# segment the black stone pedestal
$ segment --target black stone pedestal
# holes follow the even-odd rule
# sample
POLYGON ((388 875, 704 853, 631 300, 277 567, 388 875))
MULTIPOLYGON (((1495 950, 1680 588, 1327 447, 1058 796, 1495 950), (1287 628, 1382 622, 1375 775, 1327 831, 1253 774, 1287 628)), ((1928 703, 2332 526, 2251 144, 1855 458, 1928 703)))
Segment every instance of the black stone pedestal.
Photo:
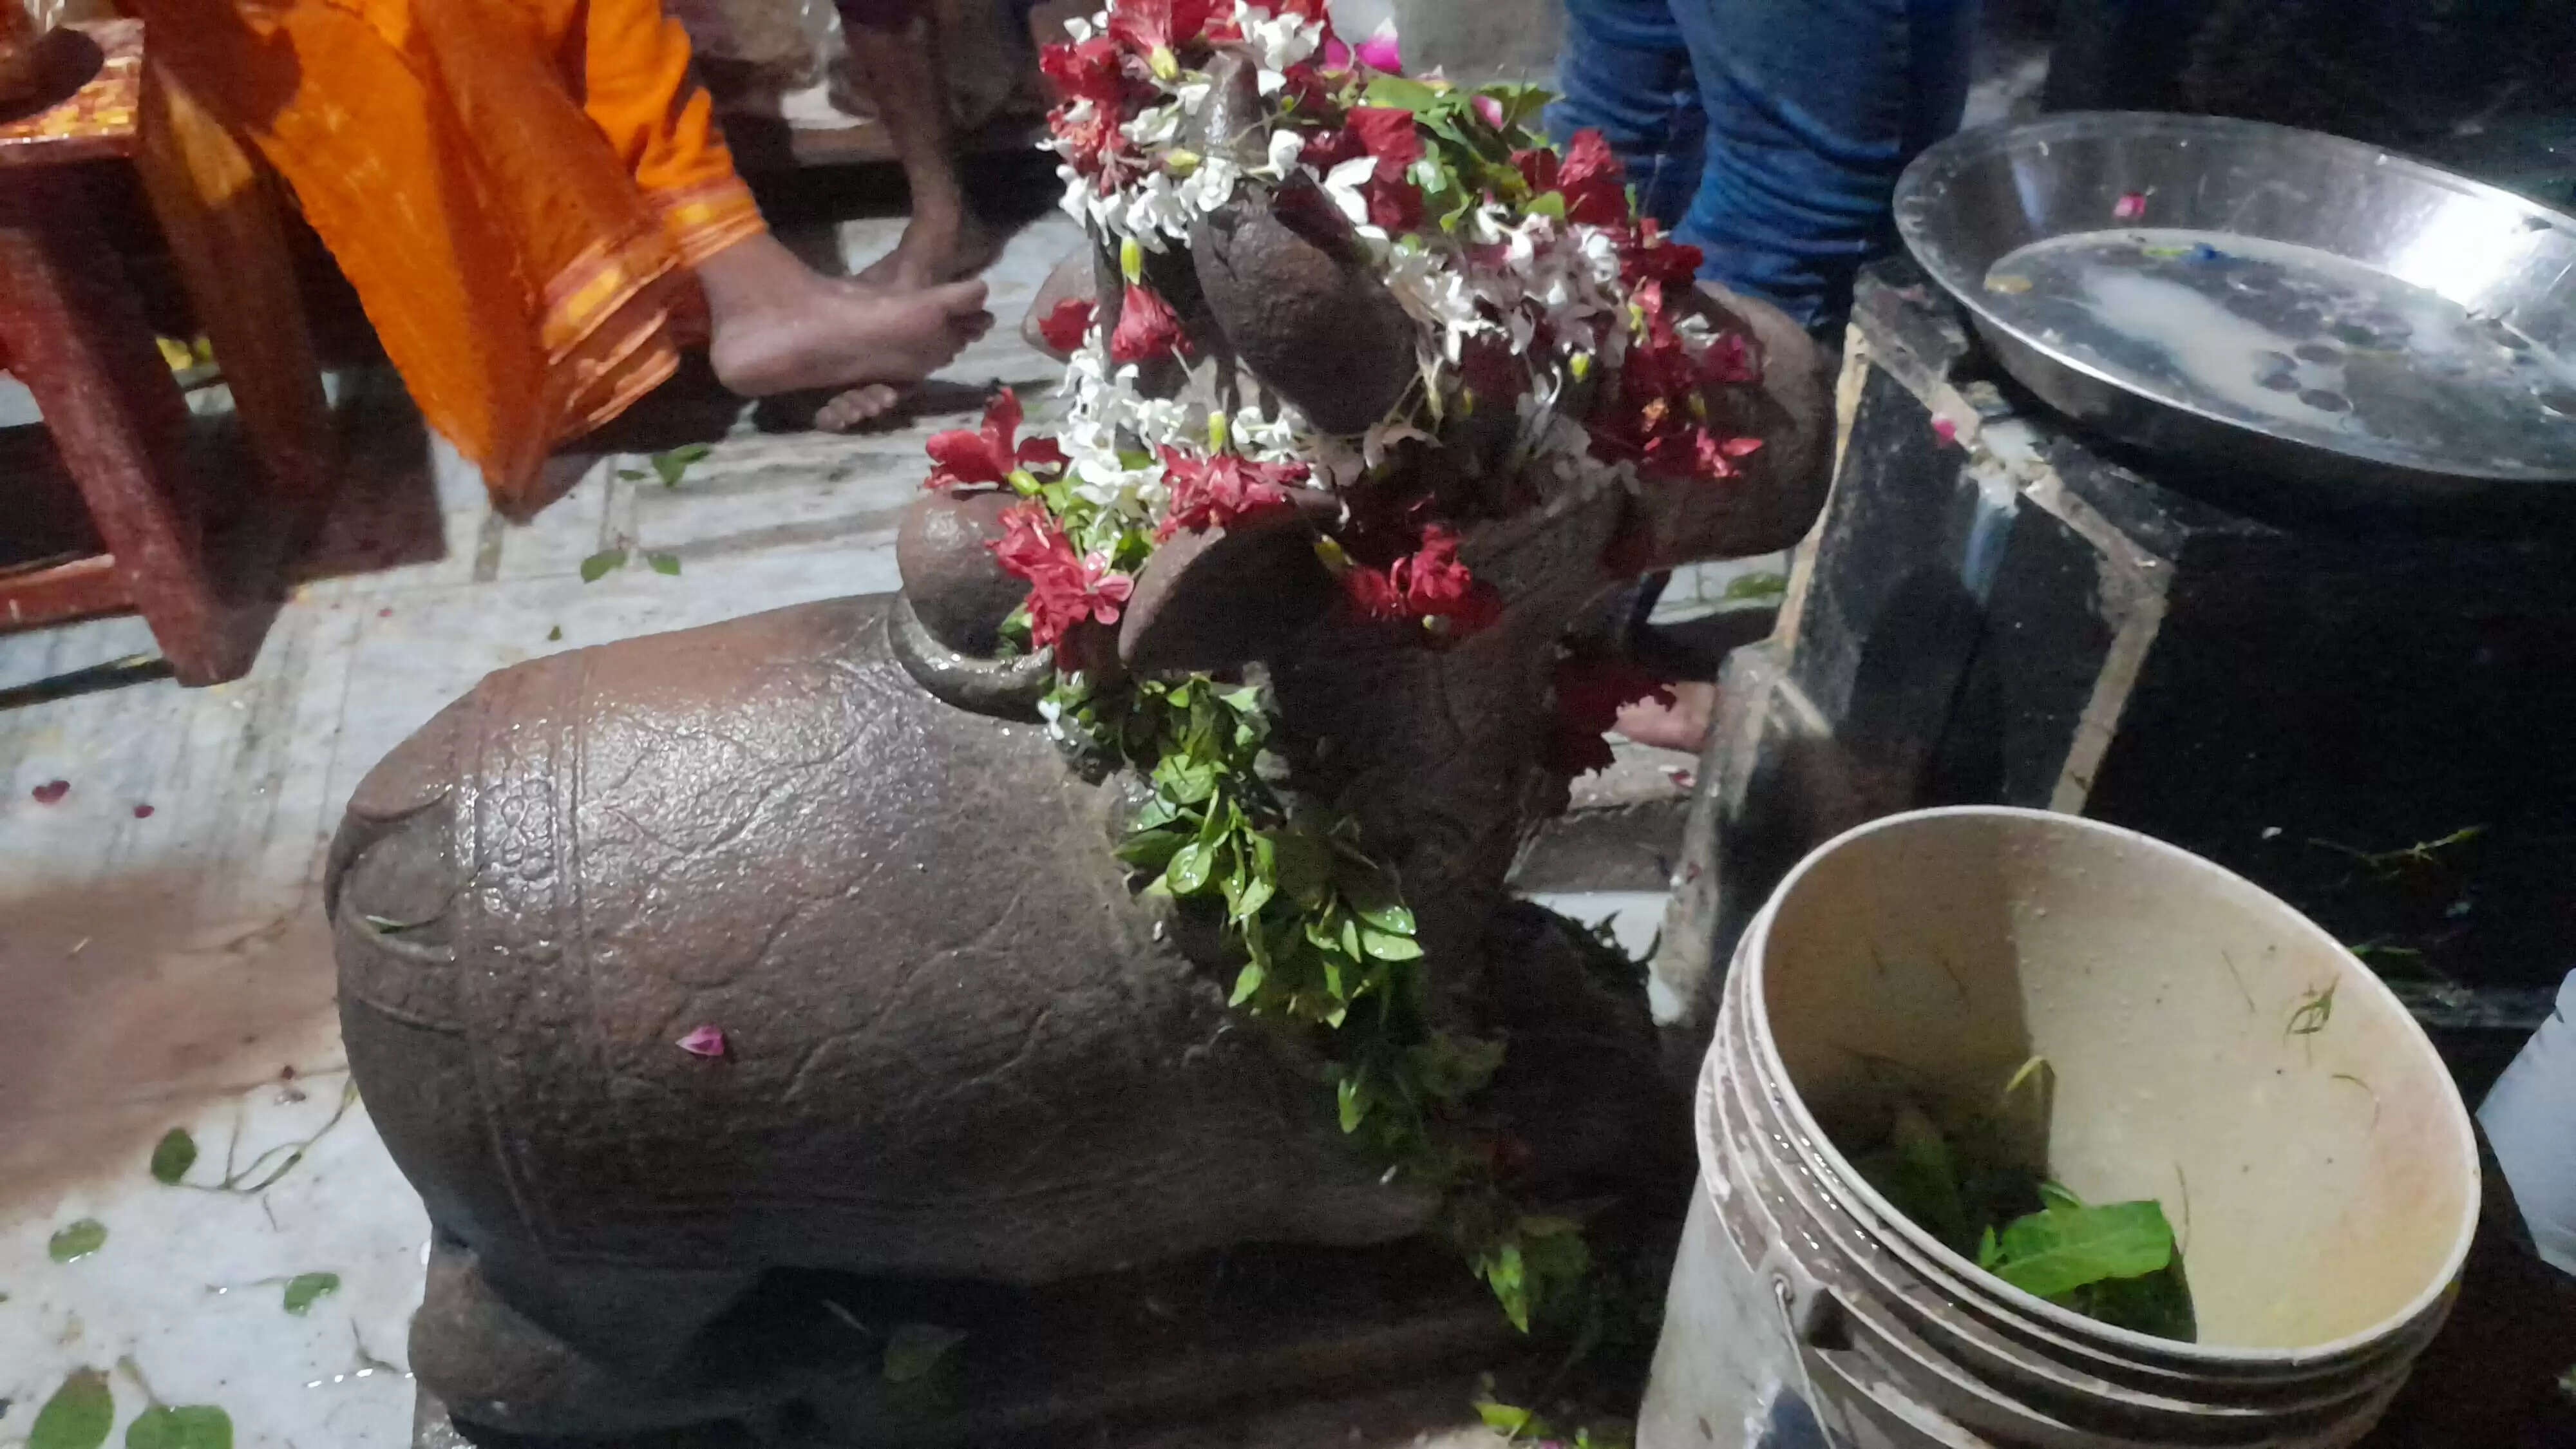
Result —
POLYGON ((1841 829, 1901 809, 1976 801, 2080 812, 2171 841, 2263 883, 2365 953, 2434 1030, 2473 1101, 2540 1016, 2576 949, 2576 538, 2436 535, 2405 519, 2303 523, 2293 502, 2260 519, 2204 499, 2284 497, 2258 478, 2178 478, 2077 434, 1991 368, 1950 306, 1908 264, 1893 263, 1862 280, 1841 385, 1843 436, 1828 510, 1799 554, 1776 634, 1730 659, 1656 975, 1663 1011, 1706 1025, 1722 964, 1746 921, 1797 858, 1841 829))

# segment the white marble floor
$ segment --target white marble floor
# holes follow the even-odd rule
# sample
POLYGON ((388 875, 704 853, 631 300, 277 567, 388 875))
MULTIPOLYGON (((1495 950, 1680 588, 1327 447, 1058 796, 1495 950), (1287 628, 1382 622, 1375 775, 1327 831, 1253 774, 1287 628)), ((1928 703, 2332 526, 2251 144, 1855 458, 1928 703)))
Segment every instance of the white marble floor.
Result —
MULTIPOLYGON (((998 380, 1044 395, 1059 371, 1016 337, 1029 295, 1076 234, 1054 217, 1019 235, 992 276, 998 327, 945 374, 944 414, 863 439, 768 431, 724 402, 658 398, 610 440, 634 451, 557 460, 579 483, 525 528, 491 513, 473 471, 430 441, 386 378, 363 380, 346 496, 317 551, 323 576, 298 587, 243 681, 197 691, 158 681, 0 713, 0 1296, 0 1446, 26 1441, 43 1404, 84 1369, 104 1372, 119 1427, 155 1402, 224 1408, 243 1448, 392 1449, 409 1441, 414 1389, 402 1369, 428 1228, 359 1106, 329 1128, 343 1089, 327 937, 315 897, 322 854, 349 790, 380 755, 487 671, 542 653, 895 584, 891 541, 898 511, 923 476, 921 443, 998 380), (181 1186, 164 1186, 149 1171, 156 1144, 178 1128, 201 1152, 181 1186), (714 445, 673 488, 655 478, 646 455, 698 437, 714 445), (97 1251, 67 1263, 48 1252, 58 1233, 86 1221, 106 1229, 97 1251), (272 1184, 239 1168, 307 1137, 313 1146, 272 1184), (327 1272, 338 1287, 291 1314, 288 1281, 327 1272), (634 562, 584 584, 582 560, 621 546, 634 562), (676 577, 645 566, 646 552, 675 556, 676 577)), ((17 684, 152 649, 136 619, 0 637, 0 685, 17 684)), ((861 261, 891 241, 895 222, 844 224, 842 246, 861 261)))

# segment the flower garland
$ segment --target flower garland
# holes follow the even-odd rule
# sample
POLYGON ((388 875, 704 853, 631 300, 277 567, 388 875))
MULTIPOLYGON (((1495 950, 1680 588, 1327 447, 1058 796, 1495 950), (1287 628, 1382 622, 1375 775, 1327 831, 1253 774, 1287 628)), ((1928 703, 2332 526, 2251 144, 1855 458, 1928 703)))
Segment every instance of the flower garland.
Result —
MULTIPOLYGON (((1468 88, 1400 75, 1341 44, 1319 0, 1114 0, 1041 57, 1063 98, 1049 120, 1068 212, 1117 253, 1123 289, 1115 328, 1103 329, 1090 303, 1069 299, 1039 322, 1049 345, 1067 354, 1068 417, 1055 439, 1020 440, 1021 403, 1004 389, 979 427, 933 437, 930 488, 1005 488, 1017 495, 993 553, 1031 588, 1005 637, 1055 651, 1060 675, 1040 707, 1058 743, 1101 764, 1134 768, 1152 788, 1116 851, 1152 892, 1221 916, 1235 1007, 1319 1031, 1340 1124, 1398 1179, 1442 1195, 1449 1229, 1520 1328, 1569 1298, 1589 1259, 1575 1223, 1521 1210, 1509 1191, 1515 1149, 1473 1129, 1461 1108, 1498 1069, 1504 1044, 1435 1030, 1412 916, 1347 814, 1276 790, 1257 766, 1272 723, 1261 692, 1204 677, 1098 685, 1083 672, 1131 597, 1137 572, 1163 541, 1293 506, 1301 489, 1331 494, 1342 519, 1317 541, 1348 611, 1442 648, 1495 622, 1503 600, 1459 558, 1459 533, 1424 505, 1383 496, 1407 449, 1441 445, 1486 410, 1507 407, 1513 428, 1493 473, 1568 487, 1636 487, 1644 477, 1728 479, 1759 442, 1713 429, 1700 390, 1758 376, 1751 349, 1667 298, 1688 295, 1700 255, 1636 216, 1617 162, 1598 133, 1579 133, 1560 156, 1528 128, 1548 96, 1522 84, 1468 88), (1180 316, 1147 280, 1147 256, 1167 253, 1246 188, 1312 184, 1330 202, 1415 328, 1416 377, 1392 409, 1356 437, 1322 433, 1294 408, 1222 410, 1142 393, 1142 368, 1191 351, 1180 316), (1230 155, 1198 154, 1181 143, 1215 91, 1208 70, 1221 46, 1253 63, 1262 129, 1230 155)), ((1595 767, 1610 713, 1653 681, 1579 677, 1560 670, 1559 765, 1595 767)))

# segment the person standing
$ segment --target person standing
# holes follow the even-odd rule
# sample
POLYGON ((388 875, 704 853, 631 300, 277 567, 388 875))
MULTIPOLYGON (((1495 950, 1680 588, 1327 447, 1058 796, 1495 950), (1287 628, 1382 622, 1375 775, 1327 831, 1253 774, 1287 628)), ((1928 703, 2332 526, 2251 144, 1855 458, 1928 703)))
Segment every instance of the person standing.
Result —
POLYGON ((1957 127, 1966 100, 1977 0, 1565 0, 1568 27, 1550 130, 1560 140, 1583 128, 1599 129, 1637 183, 1639 206, 1703 252, 1702 278, 1775 305, 1823 339, 1839 332, 1858 268, 1894 244, 1890 205, 1897 176, 1918 153, 1957 127))

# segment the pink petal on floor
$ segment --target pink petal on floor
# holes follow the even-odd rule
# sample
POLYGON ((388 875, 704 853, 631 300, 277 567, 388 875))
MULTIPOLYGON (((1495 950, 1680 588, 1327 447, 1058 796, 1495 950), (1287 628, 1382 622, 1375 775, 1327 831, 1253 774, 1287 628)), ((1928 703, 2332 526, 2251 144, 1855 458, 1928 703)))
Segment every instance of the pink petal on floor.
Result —
POLYGON ((139 803, 133 806, 132 811, 134 818, 139 819, 150 818, 155 812, 155 807, 147 803, 139 803))
POLYGON ((675 1043, 681 1050, 701 1057, 722 1057, 726 1051, 726 1038, 721 1030, 711 1025, 702 1025, 690 1031, 675 1043))
POLYGON ((2113 213, 2115 220, 2135 220, 2143 217, 2146 207, 2146 195, 2140 192, 2130 192, 2120 196, 2115 203, 2113 213))
POLYGON ((1955 443, 1957 436, 1957 426, 1951 419, 1937 417, 1932 420, 1931 429, 1943 444, 1955 443))
POLYGON ((50 805, 59 801, 68 793, 70 786, 68 781, 57 779, 32 788, 31 795, 37 804, 50 805))

